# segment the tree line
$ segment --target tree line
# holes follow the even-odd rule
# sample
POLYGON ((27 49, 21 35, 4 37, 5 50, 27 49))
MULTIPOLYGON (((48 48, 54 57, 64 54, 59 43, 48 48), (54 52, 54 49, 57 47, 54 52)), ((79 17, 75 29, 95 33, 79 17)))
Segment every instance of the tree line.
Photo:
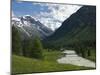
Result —
POLYGON ((12 26, 12 53, 18 55, 20 55, 33 58, 42 59, 43 57, 42 51, 43 49, 43 47, 40 39, 37 35, 35 38, 30 37, 30 38, 26 40, 22 40, 21 37, 21 35, 17 28, 14 26, 12 26))

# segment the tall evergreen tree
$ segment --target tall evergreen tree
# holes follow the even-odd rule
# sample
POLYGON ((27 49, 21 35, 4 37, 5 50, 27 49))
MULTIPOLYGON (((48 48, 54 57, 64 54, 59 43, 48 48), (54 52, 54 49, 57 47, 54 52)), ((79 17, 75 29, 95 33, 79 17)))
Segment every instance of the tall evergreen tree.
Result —
POLYGON ((39 58, 39 59, 43 58, 43 54, 42 53, 43 47, 39 37, 36 37, 33 39, 33 43, 31 55, 32 57, 39 58))
POLYGON ((12 52, 19 55, 22 55, 22 50, 21 41, 20 34, 17 29, 16 27, 12 26, 12 52))

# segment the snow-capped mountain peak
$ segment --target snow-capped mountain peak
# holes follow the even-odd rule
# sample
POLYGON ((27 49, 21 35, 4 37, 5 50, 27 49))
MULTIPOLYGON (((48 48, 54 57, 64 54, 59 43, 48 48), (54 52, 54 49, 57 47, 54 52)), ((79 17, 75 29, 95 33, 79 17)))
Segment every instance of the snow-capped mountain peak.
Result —
POLYGON ((22 33, 22 30, 25 34, 26 32, 26 35, 30 36, 34 36, 37 35, 41 37, 42 38, 44 38, 52 34, 53 31, 44 25, 39 21, 36 21, 33 17, 29 15, 24 15, 26 16, 16 17, 12 17, 12 25, 17 26, 15 27, 19 27, 17 28, 21 30, 22 33))

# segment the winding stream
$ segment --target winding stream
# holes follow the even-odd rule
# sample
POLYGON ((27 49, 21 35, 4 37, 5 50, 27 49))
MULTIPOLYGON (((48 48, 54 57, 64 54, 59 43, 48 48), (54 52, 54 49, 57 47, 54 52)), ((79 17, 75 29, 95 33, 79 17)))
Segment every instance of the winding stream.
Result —
POLYGON ((70 64, 79 66, 90 67, 95 68, 96 66, 95 67, 95 62, 93 62, 89 60, 82 57, 78 56, 74 50, 66 50, 63 52, 61 52, 65 54, 65 56, 58 59, 57 62, 61 64, 70 64))

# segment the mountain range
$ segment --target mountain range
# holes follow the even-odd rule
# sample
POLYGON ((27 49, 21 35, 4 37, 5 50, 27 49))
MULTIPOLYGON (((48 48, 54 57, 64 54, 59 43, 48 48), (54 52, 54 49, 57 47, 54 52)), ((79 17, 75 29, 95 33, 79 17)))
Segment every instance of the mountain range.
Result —
POLYGON ((12 17, 12 25, 16 27, 20 32, 22 39, 27 39, 31 37, 36 37, 37 36, 41 38, 42 39, 43 39, 48 36, 52 34, 54 32, 52 30, 44 25, 39 21, 36 21, 33 17, 29 15, 24 15, 26 16, 16 17, 12 17))
POLYGON ((42 40, 43 43, 45 47, 50 48, 48 47, 53 48, 59 48, 64 47, 62 48, 68 47, 72 47, 76 45, 81 45, 87 47, 85 46, 91 47, 95 47, 96 41, 96 7, 94 6, 85 6, 81 7, 78 11, 73 14, 62 23, 62 24, 57 30, 53 31, 49 28, 44 25, 39 21, 36 21, 32 16, 28 15, 23 16, 19 17, 12 17, 12 25, 16 27, 20 32, 22 39, 27 39, 31 37, 34 38, 35 36, 39 36, 42 40))

